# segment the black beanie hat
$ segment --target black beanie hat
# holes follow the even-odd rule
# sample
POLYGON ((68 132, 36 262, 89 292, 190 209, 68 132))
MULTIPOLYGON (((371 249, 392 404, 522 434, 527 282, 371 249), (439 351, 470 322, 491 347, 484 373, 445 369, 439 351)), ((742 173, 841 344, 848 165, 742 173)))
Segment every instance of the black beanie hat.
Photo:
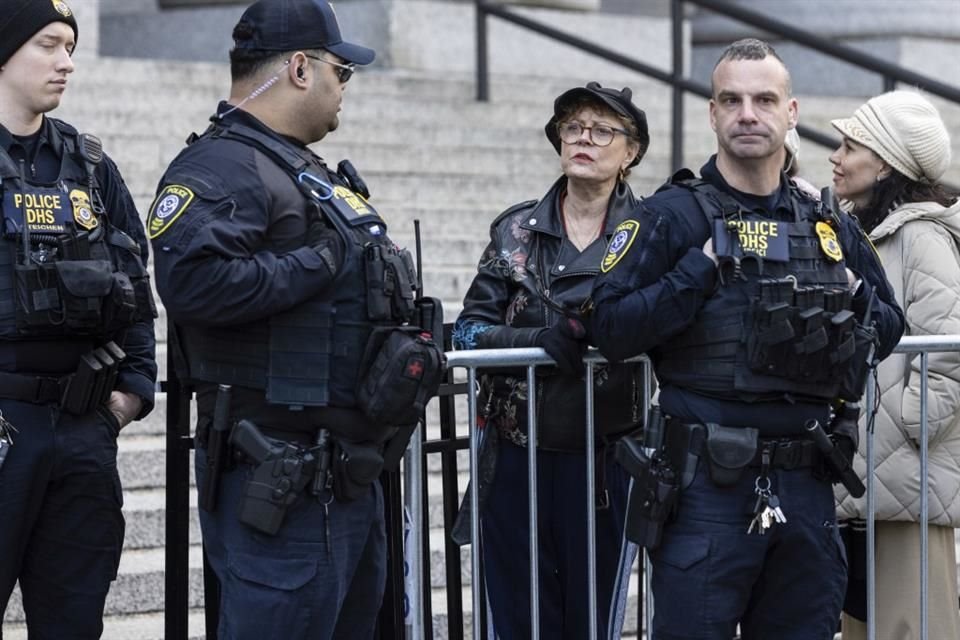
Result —
POLYGON ((73 29, 75 41, 78 37, 78 26, 72 11, 63 0, 0 0, 0 65, 5 64, 19 48, 45 26, 56 21, 64 22, 73 29))

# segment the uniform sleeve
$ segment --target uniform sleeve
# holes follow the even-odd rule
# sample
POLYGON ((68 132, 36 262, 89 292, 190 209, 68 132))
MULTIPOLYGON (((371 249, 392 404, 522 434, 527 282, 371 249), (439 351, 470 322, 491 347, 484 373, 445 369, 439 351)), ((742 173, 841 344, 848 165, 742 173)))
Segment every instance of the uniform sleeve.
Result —
POLYGON ((154 321, 154 308, 147 269, 149 250, 142 222, 131 196, 116 166, 108 156, 98 167, 98 177, 105 208, 109 215, 111 224, 132 238, 139 248, 139 255, 132 255, 123 257, 138 263, 131 271, 141 274, 142 282, 136 284, 143 294, 138 293, 138 301, 140 308, 139 320, 114 339, 127 355, 118 373, 117 390, 135 394, 142 399, 143 405, 138 420, 146 416, 153 408, 157 372, 154 321), (141 295, 149 299, 140 300, 141 295))
POLYGON ((515 297, 517 286, 513 279, 513 273, 523 273, 526 257, 523 248, 510 252, 502 247, 495 224, 491 228, 491 240, 482 255, 478 265, 478 270, 464 299, 464 307, 454 326, 453 341, 455 349, 528 347, 535 346, 538 337, 545 327, 513 327, 506 324, 509 304, 523 304, 522 300, 515 297))
POLYGON ((887 357, 895 347, 903 334, 905 326, 903 312, 895 298, 895 294, 887 278, 875 249, 866 236, 856 219, 849 215, 842 214, 843 233, 842 238, 847 266, 865 283, 853 300, 853 309, 859 316, 866 312, 871 292, 875 287, 876 297, 873 301, 870 318, 877 329, 879 338, 877 357, 882 360, 887 357))
MULTIPOLYGON (((642 205, 634 219, 638 225, 636 233, 625 250, 615 251, 616 233, 604 260, 618 260, 598 276, 592 293, 593 309, 589 318, 589 332, 592 343, 611 361, 618 361, 644 353, 690 326, 704 301, 713 292, 716 282, 716 266, 703 252, 702 247, 710 233, 705 222, 691 226, 677 221, 680 214, 666 208, 650 206, 649 200, 642 205)), ((703 218, 697 210, 698 221, 703 218)))
MULTIPOLYGON (((960 268, 955 253, 954 241, 946 231, 933 224, 907 223, 905 233, 913 226, 922 228, 921 232, 911 234, 908 245, 904 247, 904 309, 910 334, 915 336, 960 334, 960 268)), ((950 351, 946 352, 931 352, 928 356, 928 374, 927 407, 929 438, 942 438, 941 430, 956 428, 956 417, 960 408, 960 353, 950 351)), ((902 417, 905 430, 918 443, 920 438, 921 360, 918 354, 910 359, 908 378, 903 386, 902 417)))
POLYGON ((177 322, 198 326, 238 325, 271 316, 288 309, 318 294, 333 281, 334 275, 318 251, 304 245, 279 254, 267 245, 273 203, 257 172, 252 155, 236 157, 195 158, 190 162, 177 162, 168 171, 158 188, 158 198, 151 209, 150 220, 155 256, 157 289, 170 317, 177 322), (164 193, 175 187, 184 187, 191 198, 183 210, 172 215, 154 232, 152 225, 164 193), (209 168, 216 161, 216 172, 209 168))

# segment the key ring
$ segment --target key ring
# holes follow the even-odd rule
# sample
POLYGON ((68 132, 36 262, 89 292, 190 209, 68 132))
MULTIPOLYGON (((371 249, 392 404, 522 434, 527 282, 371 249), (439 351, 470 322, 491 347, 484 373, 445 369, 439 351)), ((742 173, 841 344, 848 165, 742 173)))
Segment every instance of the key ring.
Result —
POLYGON ((772 484, 771 479, 767 476, 758 476, 755 480, 755 493, 760 494, 769 492, 771 488, 772 484), (766 481, 766 487, 761 488, 761 481, 766 481))

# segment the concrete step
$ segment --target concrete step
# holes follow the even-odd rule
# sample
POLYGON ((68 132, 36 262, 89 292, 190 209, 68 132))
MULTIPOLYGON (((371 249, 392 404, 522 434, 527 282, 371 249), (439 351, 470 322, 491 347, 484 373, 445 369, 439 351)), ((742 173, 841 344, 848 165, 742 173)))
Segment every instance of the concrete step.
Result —
MULTIPOLYGON (((125 549, 121 557, 117 580, 112 585, 105 604, 105 615, 134 614, 164 611, 164 550, 160 548, 139 550, 135 549, 125 549)), ((189 552, 190 571, 189 576, 189 607, 202 607, 202 553, 200 545, 192 545, 189 552)), ((19 590, 17 589, 11 599, 3 619, 6 627, 6 622, 22 622, 24 618, 19 590)))
MULTIPOLYGON (((154 612, 152 613, 105 616, 102 640, 164 640, 164 612, 154 612)), ((202 640, 206 637, 204 613, 203 608, 195 608, 190 610, 188 618, 188 640, 202 640)), ((25 623, 4 624, 3 632, 5 640, 28 640, 25 623)))

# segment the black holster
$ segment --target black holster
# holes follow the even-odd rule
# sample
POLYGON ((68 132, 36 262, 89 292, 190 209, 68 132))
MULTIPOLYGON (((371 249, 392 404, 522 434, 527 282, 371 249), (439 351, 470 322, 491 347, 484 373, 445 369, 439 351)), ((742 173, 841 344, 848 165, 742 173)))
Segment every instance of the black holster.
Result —
POLYGON ((257 530, 274 536, 279 530, 288 509, 307 485, 314 479, 317 461, 312 451, 295 444, 265 437, 254 423, 248 420, 240 420, 231 432, 229 443, 237 450, 255 463, 254 474, 246 483, 239 516, 240 521, 257 530))
POLYGON ((627 539, 649 550, 656 549, 660 543, 664 525, 672 518, 679 496, 679 477, 670 464, 656 450, 644 448, 637 439, 627 437, 618 441, 615 450, 615 460, 633 477, 626 514, 625 535, 627 539))

